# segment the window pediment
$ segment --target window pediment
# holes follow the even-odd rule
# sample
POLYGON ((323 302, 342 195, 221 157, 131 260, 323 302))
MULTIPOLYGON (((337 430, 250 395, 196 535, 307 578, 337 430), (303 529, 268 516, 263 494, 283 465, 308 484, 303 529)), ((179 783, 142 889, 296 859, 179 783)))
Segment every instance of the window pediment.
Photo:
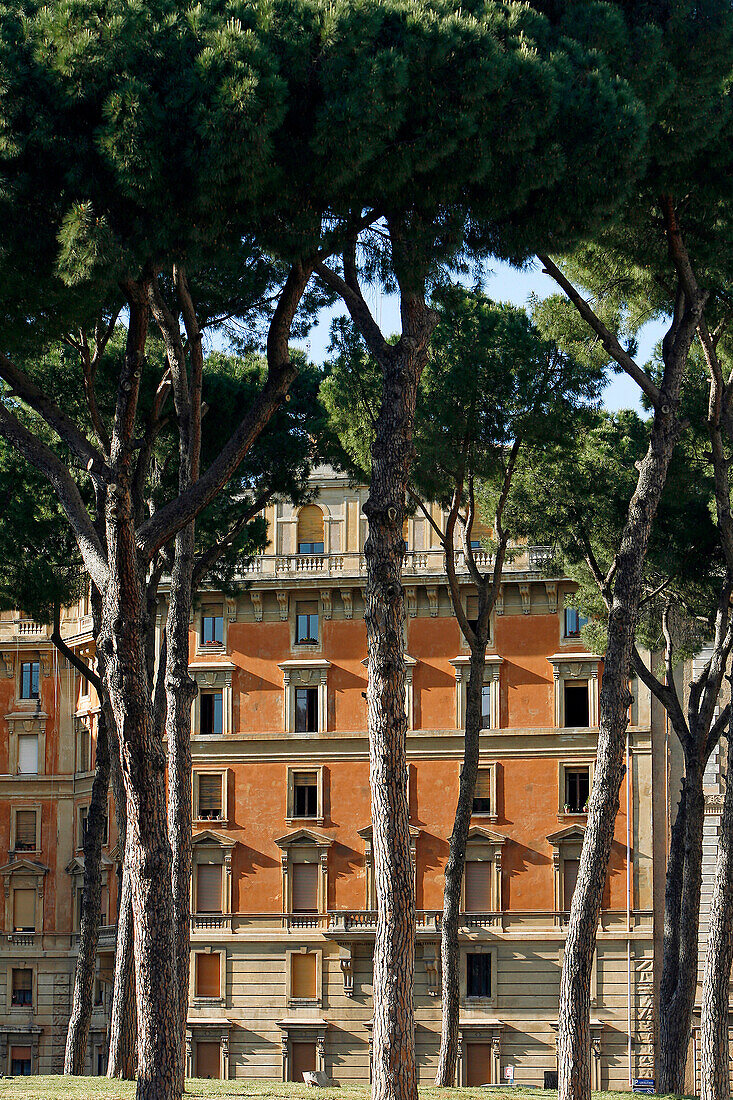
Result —
MULTIPOLYGON (((78 875, 84 873, 85 860, 83 855, 79 855, 72 858, 66 866, 65 871, 71 875, 78 875)), ((114 861, 103 852, 101 855, 101 867, 106 868, 114 867, 114 861)))
POLYGON ((319 848, 327 848, 331 846, 333 842, 332 838, 318 832, 314 830, 303 828, 287 834, 275 840, 277 846, 286 851, 294 846, 303 845, 315 846, 319 848))
POLYGON ((0 868, 0 873, 9 876, 17 874, 28 875, 42 876, 50 872, 50 868, 38 861, 23 859, 15 859, 0 868))
POLYGON ((192 845, 203 847, 218 847, 224 849, 230 850, 235 846, 237 842, 228 836, 211 830, 205 830, 194 835, 192 839, 192 845))
POLYGON ((548 835, 547 839, 555 848, 565 842, 578 842, 582 843, 585 833, 585 827, 575 824, 548 835))
POLYGON ((474 826, 469 829, 467 840, 468 843, 483 843, 501 847, 507 840, 506 836, 480 826, 474 826))

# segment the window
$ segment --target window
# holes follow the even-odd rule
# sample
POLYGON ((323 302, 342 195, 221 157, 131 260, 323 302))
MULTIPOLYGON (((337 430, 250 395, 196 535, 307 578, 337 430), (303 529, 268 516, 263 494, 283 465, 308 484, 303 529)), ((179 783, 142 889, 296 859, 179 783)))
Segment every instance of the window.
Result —
POLYGON ((318 874, 319 866, 315 863, 292 863, 292 913, 316 913, 318 909, 318 874))
POLYGON ((467 860, 464 873, 464 886, 465 912, 487 913, 492 911, 491 897, 492 865, 490 860, 467 860))
POLYGON ((318 776, 316 772, 296 772, 293 778, 293 818, 316 818, 318 814, 318 776))
POLYGON ((492 814, 491 795, 491 782, 492 776, 490 768, 479 768, 478 770, 474 794, 472 809, 473 814, 492 814))
POLYGON ((566 768, 564 772, 565 783, 564 798, 564 812, 575 814, 585 813, 590 792, 590 769, 585 767, 571 769, 566 768))
POLYGON ((223 646, 223 616, 220 612, 210 609, 206 609, 202 615, 201 640, 201 646, 223 646))
POLYGON ((220 1042, 206 1041, 196 1041, 196 1076, 205 1079, 221 1079, 221 1047, 220 1042))
POLYGON ((195 815, 197 820, 223 820, 223 776, 219 773, 198 773, 197 778, 197 789, 198 797, 195 815))
POLYGON ((296 644, 317 644, 319 639, 319 628, 318 605, 317 601, 296 602, 296 644))
POLYGON ((76 740, 76 772, 87 772, 91 770, 91 733, 89 727, 82 721, 78 721, 76 740))
POLYGON ((221 735, 223 731, 223 691, 202 691, 200 696, 201 718, 200 734, 204 736, 221 735))
MULTIPOLYGON (((466 599, 466 617, 473 631, 476 632, 477 628, 479 611, 478 610, 478 596, 468 596, 466 599)), ((480 548, 480 542, 476 544, 476 548, 480 548)), ((475 546, 472 541, 472 546, 475 546)))
MULTIPOLYGON (((88 824, 89 810, 88 806, 79 807, 79 832, 78 849, 83 848, 86 837, 88 824)), ((108 842, 108 818, 106 814, 103 819, 102 834, 102 843, 105 847, 108 842)))
POLYGON ((297 553, 318 555, 324 553, 324 523, 322 510, 314 505, 307 505, 301 509, 298 519, 297 540, 297 553))
POLYGON ((470 953, 466 955, 467 969, 467 980, 466 989, 468 997, 485 998, 490 998, 492 994, 491 955, 486 953, 470 953))
POLYGON ((21 888, 15 888, 13 892, 13 932, 35 932, 35 909, 36 893, 35 889, 21 888))
POLYGON ((10 1070, 12 1076, 31 1076, 31 1050, 30 1046, 12 1046, 10 1061, 11 1065, 10 1070))
POLYGON ((295 732, 318 732, 318 689, 310 687, 297 687, 295 691, 295 732))
POLYGON ((33 999, 32 990, 32 971, 29 969, 16 969, 14 968, 12 972, 12 1005, 17 1006, 32 1006, 33 999))
POLYGON ((571 908, 573 896, 576 888, 579 869, 579 858, 563 858, 563 910, 565 914, 569 914, 571 908))
POLYGON ((15 810, 15 841, 14 848, 16 852, 37 850, 37 835, 36 831, 37 819, 36 810, 15 810))
POLYGON ((20 734, 18 737, 18 774, 38 774, 39 755, 38 748, 38 734, 20 734))
POLYGON ((293 952, 290 956, 291 966, 291 979, 290 1000, 315 1000, 317 996, 317 976, 316 967, 318 956, 314 951, 306 953, 293 952))
POLYGON ((38 661, 21 662, 21 698, 27 700, 35 700, 39 698, 39 689, 40 665, 38 661))
POLYGON ((211 954, 199 953, 195 955, 195 997, 220 999, 221 995, 221 974, 220 953, 211 954))
POLYGON ((222 866, 218 864, 202 864, 197 867, 197 899, 197 913, 222 914, 222 866))
POLYGON ((490 684, 485 684, 482 686, 481 707, 481 711, 482 729, 488 729, 491 725, 491 700, 492 688, 490 684))
POLYGON ((564 680, 564 707, 565 727, 572 728, 589 727, 589 705, 588 680, 564 680))
POLYGON ((575 608, 566 607, 564 614, 564 634, 566 638, 580 637, 582 627, 587 624, 588 618, 584 616, 575 608))

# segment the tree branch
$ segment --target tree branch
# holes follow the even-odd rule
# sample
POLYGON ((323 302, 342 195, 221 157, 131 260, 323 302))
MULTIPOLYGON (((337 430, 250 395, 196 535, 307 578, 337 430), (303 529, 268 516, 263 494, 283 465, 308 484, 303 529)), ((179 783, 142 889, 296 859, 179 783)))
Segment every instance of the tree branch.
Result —
POLYGON ((102 682, 100 677, 69 647, 63 639, 60 632, 60 603, 55 603, 54 608, 54 622, 51 640, 54 645, 66 658, 69 662, 95 689, 100 697, 102 692, 102 682))

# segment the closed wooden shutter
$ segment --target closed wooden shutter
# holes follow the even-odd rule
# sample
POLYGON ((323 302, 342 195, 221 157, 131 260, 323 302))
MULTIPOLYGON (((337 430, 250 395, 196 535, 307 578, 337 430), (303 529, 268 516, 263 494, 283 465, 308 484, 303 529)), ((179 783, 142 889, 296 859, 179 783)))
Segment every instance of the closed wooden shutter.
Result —
POLYGON ((196 1045, 196 1060, 197 1074, 198 1078, 219 1079, 221 1074, 220 1042, 200 1041, 196 1045))
POLYGON ((36 849, 36 810, 18 810, 16 813, 16 827, 15 844, 16 850, 31 851, 36 849))
POLYGON ((491 805, 491 771, 487 768, 478 768, 473 804, 473 809, 475 813, 491 813, 493 809, 491 805))
POLYGON ((221 996, 220 989, 220 954, 196 954, 196 996, 203 997, 219 998, 221 996))
POLYGON ((298 543, 324 543, 324 524, 322 511, 316 505, 308 505, 301 509, 298 520, 298 543))
POLYGON ((221 865, 200 865, 197 870, 197 913, 222 913, 222 870, 221 865))
POLYGON ((466 616, 470 623, 477 621, 479 612, 478 609, 478 596, 468 596, 466 599, 466 616))
POLYGON ((317 901, 318 897, 317 886, 318 865, 314 863, 310 864, 297 863, 292 865, 292 912, 316 912, 318 907, 317 901))
POLYGON ((18 770, 19 774, 38 774, 38 738, 36 734, 24 734, 18 736, 18 770))
POLYGON ((317 956, 313 951, 305 954, 295 952, 291 956, 291 997, 298 999, 316 999, 316 968, 317 956))
POLYGON ((198 774, 198 816, 203 819, 219 819, 222 815, 222 778, 220 774, 198 774))
POLYGON ((466 1061, 466 1076, 465 1085, 469 1087, 476 1087, 492 1083, 492 1049, 490 1043, 467 1043, 465 1047, 466 1061))
POLYGON ((32 889, 23 889, 18 888, 14 889, 13 908, 14 917, 13 922, 15 931, 35 931, 35 902, 36 892, 32 889))
POLYGON ((491 881, 492 865, 490 861, 467 861, 465 867, 465 912, 491 912, 491 881))
POLYGON ((473 522, 471 530, 471 542, 481 541, 483 547, 487 540, 492 537, 492 532, 491 528, 481 521, 478 516, 475 516, 473 522))
POLYGON ((290 1081, 302 1083, 304 1079, 304 1073, 316 1071, 316 1047, 315 1042, 291 1042, 290 1071, 290 1081))
POLYGON ((566 859, 563 860, 563 911, 569 913, 571 908, 572 900, 577 882, 579 867, 579 859, 566 859))

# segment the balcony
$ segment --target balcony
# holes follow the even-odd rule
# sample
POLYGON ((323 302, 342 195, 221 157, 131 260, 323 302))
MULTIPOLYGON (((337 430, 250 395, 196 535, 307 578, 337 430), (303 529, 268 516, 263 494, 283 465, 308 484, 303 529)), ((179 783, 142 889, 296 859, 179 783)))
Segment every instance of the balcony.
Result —
POLYGON ((23 641, 44 640, 49 638, 53 628, 49 625, 39 623, 34 620, 15 615, 12 619, 0 621, 0 641, 23 641))

